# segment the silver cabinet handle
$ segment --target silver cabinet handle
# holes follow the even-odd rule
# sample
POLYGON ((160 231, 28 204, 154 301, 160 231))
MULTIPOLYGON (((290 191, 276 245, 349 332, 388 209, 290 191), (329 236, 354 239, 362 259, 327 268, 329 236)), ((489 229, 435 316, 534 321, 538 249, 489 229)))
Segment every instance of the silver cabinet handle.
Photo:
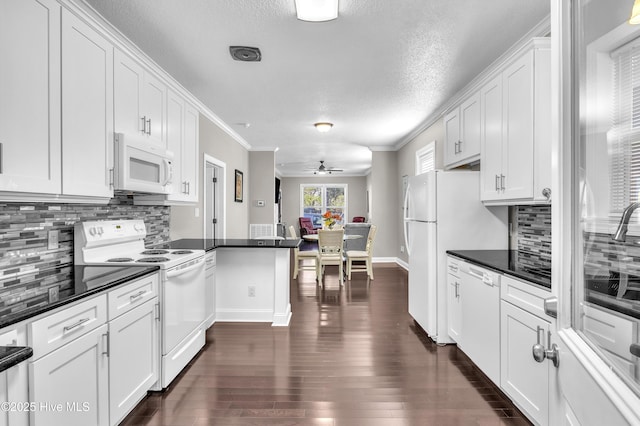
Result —
POLYGON ((552 349, 547 349, 542 345, 540 337, 541 330, 544 336, 544 330, 541 326, 537 326, 537 342, 532 348, 532 354, 535 361, 540 363, 547 359, 551 360, 556 368, 559 366, 559 353, 558 348, 556 344, 551 344, 551 333, 552 332, 548 331, 548 336, 547 345, 552 349))
POLYGON ((141 290, 135 294, 131 295, 130 296, 130 302, 132 302, 141 297, 148 292, 145 290, 141 290))
POLYGON ((155 318, 159 323, 160 319, 160 307, 159 302, 155 304, 155 314, 156 316, 155 318))
POLYGON ((459 140, 458 143, 458 153, 462 153, 462 145, 463 141, 459 140))
POLYGON ((110 344, 109 340, 109 332, 105 332, 107 333, 102 334, 103 344, 103 348, 102 355, 106 355, 108 358, 110 350, 109 349, 110 344))
POLYGON ((90 320, 90 318, 82 318, 75 323, 71 325, 63 327, 63 332, 67 332, 80 326, 90 320))
POLYGON ((460 286, 459 282, 456 281, 455 286, 455 298, 459 298, 460 297, 459 290, 459 284, 460 286))
POLYGON ((142 133, 145 134, 147 133, 146 124, 147 123, 146 116, 142 116, 144 117, 141 117, 143 127, 142 128, 142 133))
POLYGON ((189 196, 190 192, 190 182, 187 182, 187 193, 189 196))
POLYGON ((499 185, 500 175, 495 175, 495 189, 497 193, 499 190, 499 185))
POLYGON ((505 175, 500 174, 500 188, 503 192, 505 189, 505 175))
POLYGON ((630 352, 633 356, 638 357, 640 357, 640 345, 638 344, 631 344, 630 347, 630 352))
POLYGON ((114 189, 114 168, 110 168, 109 171, 109 187, 110 189, 114 189))
POLYGON ((151 119, 149 119, 151 118, 147 119, 148 128, 147 133, 147 135, 151 135, 151 119))

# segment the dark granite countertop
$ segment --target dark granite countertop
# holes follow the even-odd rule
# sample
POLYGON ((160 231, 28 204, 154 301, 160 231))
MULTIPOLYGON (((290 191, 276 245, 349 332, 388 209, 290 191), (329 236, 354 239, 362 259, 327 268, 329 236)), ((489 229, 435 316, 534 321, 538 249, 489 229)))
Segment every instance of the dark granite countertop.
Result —
POLYGON ((39 303, 0 317, 0 328, 20 322, 65 305, 95 294, 129 281, 159 270, 159 266, 107 266, 74 266, 71 286, 66 286, 60 289, 57 297, 50 297, 39 303))
POLYGON ((15 346, 0 346, 0 372, 4 371, 28 359, 33 355, 33 351, 31 347, 15 346))
POLYGON ((207 251, 213 250, 217 248, 296 248, 300 244, 301 240, 285 239, 286 240, 258 239, 181 239, 154 246, 154 248, 181 249, 203 249, 207 251))
POLYGON ((466 260, 491 269, 535 284, 543 287, 546 289, 551 289, 551 269, 550 264, 546 264, 538 258, 532 258, 531 254, 522 252, 515 250, 448 250, 447 254, 466 260))

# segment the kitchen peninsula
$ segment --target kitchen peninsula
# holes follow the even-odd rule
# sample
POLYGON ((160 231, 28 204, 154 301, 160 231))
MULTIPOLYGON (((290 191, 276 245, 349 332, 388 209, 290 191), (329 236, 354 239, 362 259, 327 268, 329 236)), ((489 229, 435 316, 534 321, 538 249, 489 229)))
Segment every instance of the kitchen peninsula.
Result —
POLYGON ((182 249, 203 249, 208 252, 216 250, 215 299, 215 321, 220 322, 271 322, 273 326, 288 326, 291 316, 291 310, 289 284, 290 270, 290 249, 298 247, 300 240, 242 239, 180 239, 160 246, 161 248, 182 249))

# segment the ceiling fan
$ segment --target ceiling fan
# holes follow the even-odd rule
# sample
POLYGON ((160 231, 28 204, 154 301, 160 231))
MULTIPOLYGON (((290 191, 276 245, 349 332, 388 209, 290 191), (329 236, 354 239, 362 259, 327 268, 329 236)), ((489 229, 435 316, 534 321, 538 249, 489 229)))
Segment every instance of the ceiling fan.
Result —
POLYGON ((332 172, 341 172, 344 170, 331 167, 326 167, 324 164, 324 160, 320 160, 320 165, 316 171, 314 168, 314 174, 320 174, 318 175, 328 174, 332 174, 332 172))

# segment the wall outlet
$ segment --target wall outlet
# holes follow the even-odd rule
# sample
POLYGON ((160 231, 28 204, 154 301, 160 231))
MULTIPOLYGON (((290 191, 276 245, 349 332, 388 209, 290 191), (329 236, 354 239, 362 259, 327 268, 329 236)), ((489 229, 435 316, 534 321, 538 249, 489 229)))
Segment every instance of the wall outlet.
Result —
POLYGON ((248 296, 251 297, 255 297, 256 295, 256 287, 254 286, 249 286, 248 289, 248 296))
POLYGON ((55 286, 48 289, 49 301, 50 303, 55 302, 57 302, 59 299, 59 290, 58 286, 55 286))
POLYGON ((47 244, 48 249, 52 250, 53 249, 57 249, 59 246, 59 231, 57 230, 50 230, 48 233, 48 246, 47 244))
POLYGON ((400 248, 400 252, 403 253, 404 253, 405 250, 404 245, 401 245, 400 248))

